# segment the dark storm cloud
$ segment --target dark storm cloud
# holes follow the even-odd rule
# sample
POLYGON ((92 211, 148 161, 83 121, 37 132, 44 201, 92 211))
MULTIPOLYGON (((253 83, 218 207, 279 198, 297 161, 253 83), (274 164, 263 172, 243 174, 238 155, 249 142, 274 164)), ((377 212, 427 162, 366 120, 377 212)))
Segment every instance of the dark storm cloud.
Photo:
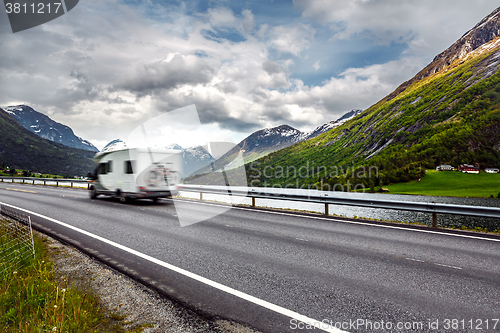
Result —
POLYGON ((253 115, 247 112, 244 116, 238 118, 232 115, 228 108, 226 99, 222 95, 212 94, 206 94, 202 92, 192 90, 185 93, 180 93, 177 91, 156 96, 156 109, 164 111, 171 111, 192 104, 196 105, 201 124, 219 124, 220 128, 231 130, 237 132, 247 132, 252 131, 263 126, 255 121, 257 115, 253 115))
POLYGON ((124 89, 137 94, 139 97, 148 95, 157 90, 171 90, 184 85, 190 85, 205 84, 211 81, 217 71, 202 59, 192 56, 183 56, 179 54, 175 54, 171 60, 167 61, 157 61, 143 66, 133 77, 118 85, 116 87, 120 89, 124 89))

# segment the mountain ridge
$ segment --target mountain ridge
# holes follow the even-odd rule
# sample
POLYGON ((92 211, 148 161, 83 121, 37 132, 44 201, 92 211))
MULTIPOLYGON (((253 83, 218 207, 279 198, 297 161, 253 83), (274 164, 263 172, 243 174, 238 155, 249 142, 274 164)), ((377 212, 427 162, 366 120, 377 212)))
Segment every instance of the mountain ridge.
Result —
POLYGON ((59 143, 44 139, 32 132, 26 129, 20 124, 7 112, 0 108, 0 163, 5 167, 16 168, 58 175, 79 176, 84 176, 95 168, 95 164, 92 159, 94 153, 90 151, 73 148, 68 147, 59 143))
POLYGON ((395 96, 403 91, 413 83, 421 80, 441 71, 455 62, 465 58, 467 55, 488 42, 500 36, 500 7, 484 18, 472 28, 462 35, 458 40, 445 50, 434 57, 431 63, 430 63, 409 80, 404 82, 384 99, 391 99, 395 96))
POLYGON ((96 152, 100 151, 92 144, 88 141, 76 136, 73 131, 69 126, 56 122, 46 115, 26 105, 8 106, 4 110, 16 119, 23 127, 32 132, 45 139, 63 144, 69 147, 81 149, 96 152))
MULTIPOLYGON (((284 124, 274 127, 261 129, 249 135, 241 141, 232 149, 215 161, 210 167, 216 170, 226 170, 236 168, 242 165, 240 160, 234 160, 241 152, 244 163, 249 163, 255 160, 273 152, 290 146, 294 144, 314 138, 339 126, 349 119, 354 117, 363 112, 361 109, 354 109, 347 112, 337 119, 328 123, 318 126, 310 132, 303 132, 288 125, 284 124)), ((210 171, 207 167, 196 170, 195 174, 202 174, 210 171)))

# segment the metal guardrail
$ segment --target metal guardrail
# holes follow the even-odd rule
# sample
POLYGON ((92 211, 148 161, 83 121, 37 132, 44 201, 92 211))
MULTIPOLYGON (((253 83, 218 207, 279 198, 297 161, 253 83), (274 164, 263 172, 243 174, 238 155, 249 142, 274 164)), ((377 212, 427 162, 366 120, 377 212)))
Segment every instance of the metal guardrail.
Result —
POLYGON ((56 185, 54 186, 59 186, 60 183, 70 183, 70 188, 71 186, 72 188, 75 183, 88 183, 87 190, 90 186, 90 185, 87 180, 74 179, 52 178, 47 178, 25 177, 20 177, 4 176, 0 176, 0 182, 5 182, 5 180, 10 180, 10 182, 15 183, 20 183, 21 179, 23 184, 35 184, 35 181, 39 182, 43 182, 43 185, 47 185, 47 183, 54 183, 55 181, 56 185))
POLYGON ((178 191, 196 192, 200 192, 200 201, 202 198, 202 193, 213 194, 228 194, 236 196, 243 196, 252 198, 252 207, 255 207, 255 198, 296 201, 316 203, 323 203, 325 206, 325 215, 329 214, 328 204, 343 205, 374 208, 400 210, 431 213, 433 218, 432 226, 437 228, 437 214, 450 214, 481 217, 496 218, 500 218, 500 208, 494 207, 486 207, 433 203, 381 200, 354 198, 343 198, 327 194, 319 195, 312 195, 290 194, 265 192, 252 189, 248 191, 240 190, 228 187, 226 188, 217 188, 208 186, 196 185, 177 185, 178 191))

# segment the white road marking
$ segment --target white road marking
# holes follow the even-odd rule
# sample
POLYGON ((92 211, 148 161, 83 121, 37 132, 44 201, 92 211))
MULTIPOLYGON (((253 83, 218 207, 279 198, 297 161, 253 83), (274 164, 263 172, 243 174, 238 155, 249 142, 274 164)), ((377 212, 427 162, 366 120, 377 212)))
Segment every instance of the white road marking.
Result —
MULTIPOLYGON (((433 264, 435 265, 444 267, 457 269, 462 270, 462 268, 460 267, 448 265, 436 263, 430 262, 428 263, 433 264)), ((425 262, 427 261, 417 259, 409 258, 405 258, 405 259, 418 262, 425 262)))
POLYGON ((419 262, 426 262, 423 260, 415 259, 411 258, 405 258, 408 260, 419 262))
MULTIPOLYGON (((292 214, 284 212, 268 211, 264 211, 248 208, 241 207, 237 207, 233 206, 232 208, 242 210, 272 214, 288 216, 308 218, 320 220, 333 221, 344 223, 385 228, 392 229, 410 231, 426 233, 442 235, 458 237, 483 240, 489 241, 500 242, 500 239, 482 237, 449 233, 429 230, 422 230, 404 227, 392 226, 375 224, 366 222, 362 222, 343 220, 332 218, 321 217, 292 214)), ((183 201, 190 202, 204 205, 221 206, 219 205, 204 202, 200 202, 195 199, 193 200, 185 200, 183 201)), ((181 199, 170 199, 173 200, 183 200, 181 199)))
POLYGON ((346 332, 326 324, 326 323, 307 317, 296 312, 268 302, 213 281, 201 276, 170 264, 117 243, 68 224, 52 218, 15 206, 1 202, 0 204, 20 210, 32 215, 40 217, 98 240, 149 261, 197 281, 245 300, 268 309, 275 312, 296 320, 313 325, 324 331, 336 333, 346 332))
POLYGON ((444 267, 457 269, 461 270, 462 269, 461 267, 446 265, 442 264, 434 263, 435 265, 444 267))

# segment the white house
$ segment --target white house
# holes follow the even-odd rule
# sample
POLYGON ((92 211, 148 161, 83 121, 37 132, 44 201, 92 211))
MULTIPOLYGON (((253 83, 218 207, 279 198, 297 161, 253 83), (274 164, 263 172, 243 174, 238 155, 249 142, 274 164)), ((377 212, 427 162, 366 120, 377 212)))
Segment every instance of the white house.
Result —
POLYGON ((440 165, 436 167, 436 171, 453 171, 456 169, 450 165, 440 165))

